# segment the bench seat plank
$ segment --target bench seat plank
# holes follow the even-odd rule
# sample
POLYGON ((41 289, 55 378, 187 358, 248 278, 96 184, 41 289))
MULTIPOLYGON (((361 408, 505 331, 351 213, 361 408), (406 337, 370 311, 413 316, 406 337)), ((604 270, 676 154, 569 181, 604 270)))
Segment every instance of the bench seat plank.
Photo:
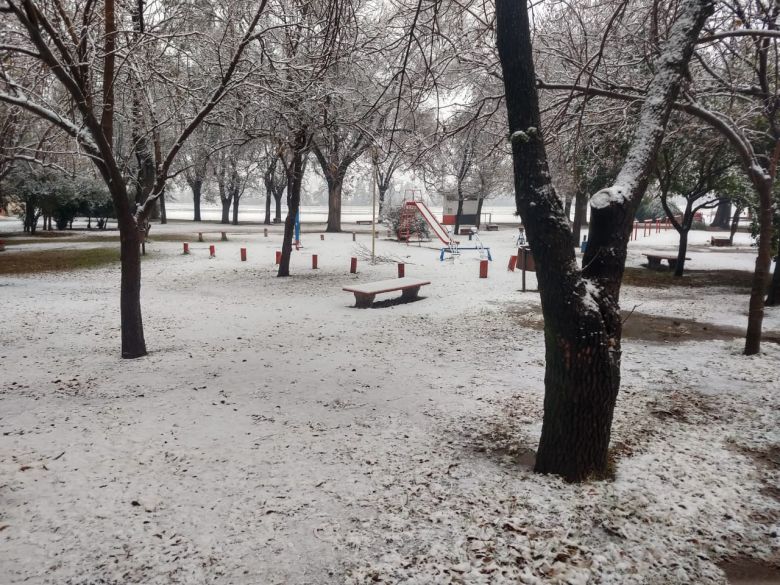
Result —
POLYGON ((425 285, 429 285, 430 281, 407 277, 402 278, 388 279, 388 280, 357 284, 343 287, 344 291, 368 295, 374 295, 399 290, 403 290, 409 288, 418 288, 425 285))

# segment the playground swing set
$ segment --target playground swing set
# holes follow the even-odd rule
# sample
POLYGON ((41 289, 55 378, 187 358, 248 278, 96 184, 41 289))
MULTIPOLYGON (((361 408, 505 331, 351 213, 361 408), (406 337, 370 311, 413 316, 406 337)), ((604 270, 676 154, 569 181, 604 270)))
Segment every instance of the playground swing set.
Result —
POLYGON ((422 200, 417 198, 413 191, 412 198, 405 200, 402 209, 399 223, 398 236, 399 241, 404 240, 409 244, 412 234, 417 233, 421 237, 415 221, 418 213, 431 229, 432 233, 445 245, 441 248, 439 257, 440 261, 444 261, 446 257, 453 259, 464 251, 472 250, 479 252, 480 259, 486 259, 492 262, 492 256, 489 247, 484 245, 479 237, 477 228, 472 227, 469 236, 469 240, 475 243, 471 246, 461 246, 459 241, 454 238, 449 228, 442 226, 422 200))

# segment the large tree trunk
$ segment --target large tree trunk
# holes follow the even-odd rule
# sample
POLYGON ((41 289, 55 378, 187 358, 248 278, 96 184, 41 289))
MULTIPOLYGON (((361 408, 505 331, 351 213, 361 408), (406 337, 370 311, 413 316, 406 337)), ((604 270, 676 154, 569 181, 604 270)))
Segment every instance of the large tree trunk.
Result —
POLYGON ((575 195, 574 208, 574 215, 572 231, 573 235, 573 242, 575 247, 579 247, 582 239, 582 228, 585 223, 587 215, 587 209, 588 195, 583 188, 578 188, 578 189, 575 195))
POLYGON ((328 179, 328 201, 329 205, 326 232, 341 232, 342 186, 343 188, 343 176, 336 176, 328 179))
POLYGON ((201 201, 203 181, 199 179, 195 179, 191 184, 191 188, 193 196, 194 212, 194 217, 193 221, 200 222, 202 221, 201 216, 201 201))
POLYGON ((608 451, 614 407, 619 389, 622 327, 618 302, 632 220, 647 184, 682 77, 698 34, 712 8, 705 0, 685 0, 661 56, 640 115, 639 129, 614 186, 593 196, 590 236, 582 272, 578 270, 572 242, 572 233, 561 202, 552 187, 542 132, 526 1, 496 0, 497 45, 502 67, 513 156, 516 201, 534 256, 543 311, 546 357, 544 419, 535 468, 537 472, 558 474, 573 482, 608 473, 608 451))
MULTIPOLYGON (((141 262, 140 243, 141 233, 132 226, 126 224, 120 232, 121 271, 120 307, 121 319, 121 354, 123 358, 136 358, 147 354, 144 335, 140 300, 141 278, 141 262)), ((127 219, 123 223, 127 223, 127 219)))
POLYGON ((389 185, 383 185, 377 182, 378 200, 378 219, 380 222, 384 220, 385 214, 385 198, 389 185))
POLYGON ((769 273, 771 266, 771 247, 773 234, 772 181, 768 178, 764 178, 763 174, 753 183, 759 185, 757 189, 759 197, 759 222, 758 253, 756 258, 749 303, 749 309, 745 348, 744 355, 753 355, 759 353, 760 349, 764 311, 764 299, 769 281, 769 273))
POLYGON ((716 210, 716 214, 711 226, 726 229, 728 228, 731 220, 731 202, 727 200, 722 200, 719 204, 716 210))
POLYGON ((221 197, 222 213, 221 219, 221 223, 226 224, 230 224, 230 213, 231 199, 228 195, 228 197, 221 197))

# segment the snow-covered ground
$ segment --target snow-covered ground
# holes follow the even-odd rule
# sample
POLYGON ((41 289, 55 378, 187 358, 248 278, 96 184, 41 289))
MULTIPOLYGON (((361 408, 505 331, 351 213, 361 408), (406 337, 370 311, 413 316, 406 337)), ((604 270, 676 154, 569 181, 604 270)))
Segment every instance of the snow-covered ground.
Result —
MULTIPOLYGON (((131 361, 119 359, 117 267, 0 279, 4 322, 0 358, 0 583, 103 584, 570 583, 727 583, 718 564, 730 559, 751 559, 766 566, 780 565, 778 345, 765 342, 763 355, 745 358, 739 338, 660 341, 625 339, 622 385, 614 428, 615 480, 577 485, 532 473, 529 466, 541 427, 544 357, 541 330, 528 325, 540 314, 537 294, 519 291, 521 274, 505 270, 516 232, 510 229, 481 234, 494 256, 488 279, 478 279, 478 253, 468 250, 456 261, 439 262, 437 243, 408 246, 380 238, 377 253, 407 262, 406 275, 430 279, 420 301, 358 310, 342 285, 394 277, 395 264, 360 261, 358 275, 348 274, 349 258, 359 252, 350 235, 304 233, 302 250, 293 254, 292 279, 276 279, 273 258, 282 236, 277 225, 265 239, 261 227, 228 228, 230 242, 218 242, 220 226, 155 225, 151 233, 191 242, 192 255, 181 256, 181 242, 159 239, 149 244, 144 262, 143 303, 149 357, 131 361), (310 254, 318 254, 320 269, 310 270, 310 254), (205 231, 206 243, 193 242, 196 230, 205 231), (208 244, 216 243, 217 258, 208 259, 208 244), (239 261, 240 247, 248 248, 248 262, 239 261)), ((732 288, 626 288, 622 304, 647 315, 745 328, 747 295, 732 288)), ((713 233, 693 233, 690 268, 751 270, 756 253, 740 233, 737 248, 711 249, 704 245, 713 233)), ((677 238, 669 232, 638 239, 630 245, 629 266, 640 266, 648 249, 672 250, 677 238)), ((780 332, 780 310, 768 309, 764 330, 780 332)), ((370 248, 370 236, 359 232, 356 243, 370 248)))

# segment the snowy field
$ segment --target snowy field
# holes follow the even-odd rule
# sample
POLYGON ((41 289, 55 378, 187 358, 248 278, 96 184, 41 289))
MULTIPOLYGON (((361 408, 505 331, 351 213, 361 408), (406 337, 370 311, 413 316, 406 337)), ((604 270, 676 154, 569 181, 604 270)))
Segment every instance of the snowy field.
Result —
MULTIPOLYGON (((437 243, 406 246, 380 237, 377 254, 406 262, 406 275, 431 280, 418 302, 357 309, 343 285, 395 277, 396 264, 359 261, 357 275, 348 274, 349 257, 360 253, 349 233, 320 237, 304 228, 303 249, 293 254, 291 279, 276 279, 273 259, 282 237, 278 226, 264 239, 261 227, 228 227, 230 242, 219 242, 219 225, 155 224, 144 261, 143 304, 149 357, 131 361, 119 359, 118 266, 0 278, 3 327, 0 362, 0 584, 80 585, 255 584, 591 584, 777 583, 780 563, 780 345, 765 341, 763 355, 747 358, 740 354, 748 300, 744 287, 624 287, 622 305, 630 311, 624 343, 623 382, 613 433, 615 480, 573 486, 530 470, 541 426, 544 357, 538 294, 519 291, 521 276, 505 269, 514 245, 514 228, 481 234, 494 256, 488 279, 478 279, 479 254, 467 250, 457 260, 439 262, 437 243), (191 241, 192 255, 181 256, 181 241, 191 241), (206 243, 192 241, 197 228, 205 232, 206 243), (310 270, 311 253, 319 255, 319 270, 310 270), (216 243, 216 258, 208 259, 208 244, 216 243), (248 248, 248 262, 239 261, 240 247, 248 248)), ((691 234, 691 270, 752 270, 755 254, 747 234, 738 234, 736 248, 708 248, 709 232, 691 234)), ((674 251, 677 235, 670 231, 633 241, 628 265, 639 267, 647 250, 674 251)), ((117 246, 109 240, 71 243, 23 244, 0 255, 54 246, 117 246)), ((780 338, 780 310, 767 310, 765 332, 780 338)), ((371 247, 363 225, 356 244, 371 247)))

